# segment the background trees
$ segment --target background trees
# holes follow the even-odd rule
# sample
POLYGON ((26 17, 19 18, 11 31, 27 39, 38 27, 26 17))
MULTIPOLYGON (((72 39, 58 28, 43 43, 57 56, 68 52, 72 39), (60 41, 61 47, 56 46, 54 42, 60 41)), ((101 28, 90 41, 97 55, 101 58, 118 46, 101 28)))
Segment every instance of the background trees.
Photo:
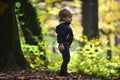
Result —
POLYGON ((16 10, 15 5, 14 7, 15 2, 13 1, 4 0, 0 0, 0 5, 3 7, 0 7, 0 35, 3 37, 0 37, 0 48, 1 52, 0 55, 0 59, 1 67, 15 67, 17 64, 17 67, 21 67, 25 68, 27 66, 26 63, 25 59, 27 60, 30 66, 31 67, 35 69, 40 70, 58 71, 62 60, 61 59, 61 55, 59 55, 59 52, 57 48, 56 37, 55 28, 58 23, 58 12, 61 8, 66 7, 68 7, 72 9, 75 13, 73 17, 73 21, 71 25, 73 26, 74 37, 74 41, 72 45, 71 46, 71 61, 69 65, 69 72, 74 72, 97 76, 100 77, 104 77, 109 78, 112 74, 112 78, 117 78, 120 76, 119 72, 120 68, 120 48, 118 43, 115 47, 114 44, 114 39, 113 39, 115 35, 119 36, 119 21, 120 17, 119 14, 120 8, 119 1, 113 0, 97 0, 84 0, 79 1, 75 0, 70 1, 52 0, 44 0, 42 3, 41 0, 24 0, 26 1, 21 0, 15 4, 19 6, 20 7, 16 7, 20 10, 16 10), (110 61, 106 59, 106 51, 111 50, 113 54, 111 59, 110 61), (78 43, 83 42, 87 43, 85 45, 81 47, 78 43), (34 39, 36 42, 36 38, 38 39, 37 43, 34 44, 34 39), (87 35, 88 39, 83 37, 83 35, 87 35), (110 40, 110 46, 106 45, 110 40), (25 42, 25 37, 29 40, 25 42), (15 11, 17 17, 15 18, 15 11), (99 22, 98 19, 98 13, 99 15, 99 22), (16 23, 16 19, 17 19, 18 23, 16 23), (100 8, 97 9, 98 5, 100 8), (30 35, 25 35, 26 33, 30 35), (35 35, 33 36, 31 38, 31 35, 35 35), (33 8, 34 5, 35 11, 33 8), (34 16, 30 16, 33 15, 34 13, 34 16), (98 38, 99 36, 99 39, 95 39, 98 38), (42 40, 38 40, 41 39, 42 37, 42 40), (25 58, 23 56, 24 54, 25 58), (89 5, 84 5, 87 4, 89 5), (115 17, 110 17, 113 16, 115 17), (35 19, 37 18, 38 20, 35 19), (39 25, 37 24, 40 23, 39 25), (18 25, 19 27, 16 26, 18 25), (18 34, 19 31, 19 36, 18 34), (32 42, 27 42, 30 41, 32 42), (21 41, 21 46, 20 44, 21 41))
POLYGON ((18 17, 20 21, 24 22, 24 25, 21 25, 21 29, 22 28, 25 39, 25 41, 27 44, 36 45, 37 45, 39 40, 43 41, 41 40, 43 40, 42 35, 41 31, 42 32, 41 28, 40 23, 38 20, 37 16, 36 11, 32 4, 27 0, 22 1, 20 0, 21 5, 20 8, 20 13, 24 15, 22 16, 20 16, 18 17))
POLYGON ((99 38, 98 23, 98 0, 82 0, 82 21, 83 31, 83 35, 87 36, 87 37, 89 40, 93 38, 99 38))

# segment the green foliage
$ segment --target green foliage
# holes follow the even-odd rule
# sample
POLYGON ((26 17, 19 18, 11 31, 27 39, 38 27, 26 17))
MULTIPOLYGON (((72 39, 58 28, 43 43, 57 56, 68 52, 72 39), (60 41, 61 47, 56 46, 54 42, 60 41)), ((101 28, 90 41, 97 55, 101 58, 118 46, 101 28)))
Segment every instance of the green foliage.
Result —
POLYGON ((21 3, 20 2, 16 2, 15 5, 18 9, 19 8, 21 7, 21 3))
MULTIPOLYGON (((92 75, 99 77, 101 77, 113 79, 117 79, 120 75, 119 71, 120 69, 120 51, 116 54, 114 53, 114 49, 111 48, 112 52, 112 58, 109 62, 109 60, 107 60, 106 50, 107 52, 108 48, 106 46, 102 45, 102 42, 98 40, 94 40, 96 39, 89 41, 90 42, 85 42, 85 43, 84 47, 80 47, 79 50, 78 50, 72 54, 72 57, 71 62, 69 66, 71 71, 75 71, 75 72, 87 74, 92 75)), ((115 46, 112 47, 115 48, 115 46)), ((119 50, 118 48, 117 50, 119 50)))
POLYGON ((119 12, 120 14, 120 5, 119 1, 113 0, 107 0, 103 1, 99 0, 99 25, 101 29, 105 30, 105 32, 107 32, 111 31, 111 32, 116 34, 119 33, 120 33, 118 29, 119 27, 118 28, 119 24, 119 21, 120 17, 119 12))
MULTIPOLYGON (((115 79, 119 78, 120 74, 119 72, 120 70, 120 46, 111 46, 111 48, 107 47, 107 43, 106 45, 101 41, 97 39, 94 39, 90 41, 88 41, 86 37, 82 37, 84 38, 80 40, 83 41, 85 43, 84 47, 79 47, 75 50, 71 52, 71 60, 69 64, 68 71, 71 72, 75 72, 84 74, 93 75, 99 77, 110 79, 115 79), (107 57, 106 53, 108 49, 112 50, 112 59, 109 61, 107 58, 107 57)), ((57 54, 53 53, 50 49, 46 48, 47 57, 48 61, 49 62, 47 68, 48 66, 48 70, 53 71, 59 71, 62 61, 62 59, 61 54, 57 54)))
POLYGON ((24 15, 24 14, 20 12, 21 3, 20 2, 16 2, 15 5, 16 18, 17 20, 18 26, 23 25, 26 23, 24 21, 20 21, 19 18, 20 17, 24 15))
POLYGON ((37 11, 37 17, 39 21, 41 24, 42 28, 42 32, 43 36, 48 36, 50 34, 49 30, 51 27, 51 25, 46 24, 47 19, 49 19, 52 15, 52 17, 56 15, 54 14, 57 14, 58 10, 57 8, 53 8, 53 7, 46 6, 46 8, 41 9, 43 8, 38 9, 40 8, 36 9, 37 11))
POLYGON ((48 66, 48 70, 53 71, 59 71, 62 61, 62 59, 61 55, 56 53, 56 54, 52 52, 48 49, 47 52, 47 58, 49 62, 48 66))
MULTIPOLYGON (((40 51, 41 49, 41 47, 35 45, 33 45, 23 44, 22 46, 22 50, 26 59, 32 68, 39 69, 40 70, 44 70, 45 68, 45 59, 43 59, 44 54, 45 55, 44 51, 40 51)), ((42 43, 42 42, 38 44, 40 45, 44 44, 42 43)), ((45 46, 42 47, 43 49, 44 47, 45 46)))

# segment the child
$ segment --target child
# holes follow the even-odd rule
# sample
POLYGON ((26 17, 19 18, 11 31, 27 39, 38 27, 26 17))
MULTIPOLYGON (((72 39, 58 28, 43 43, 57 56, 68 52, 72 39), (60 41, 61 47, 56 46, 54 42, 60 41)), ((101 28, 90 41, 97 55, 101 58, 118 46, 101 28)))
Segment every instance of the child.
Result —
POLYGON ((61 69, 59 73, 59 76, 68 76, 69 75, 67 71, 67 66, 70 60, 70 53, 69 49, 71 44, 73 40, 73 32, 70 25, 72 20, 73 12, 70 10, 66 8, 63 8, 63 9, 59 11, 59 25, 56 26, 57 40, 57 41, 59 44, 59 46, 58 47, 62 55, 63 63, 62 61, 61 69))

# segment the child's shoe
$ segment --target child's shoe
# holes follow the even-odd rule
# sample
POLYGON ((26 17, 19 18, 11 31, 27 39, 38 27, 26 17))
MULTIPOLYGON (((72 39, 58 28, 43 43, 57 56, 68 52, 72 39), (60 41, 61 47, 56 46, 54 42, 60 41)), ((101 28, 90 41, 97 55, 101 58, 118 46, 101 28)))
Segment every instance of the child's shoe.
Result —
POLYGON ((59 73, 59 76, 65 76, 65 77, 69 76, 69 73, 59 73))

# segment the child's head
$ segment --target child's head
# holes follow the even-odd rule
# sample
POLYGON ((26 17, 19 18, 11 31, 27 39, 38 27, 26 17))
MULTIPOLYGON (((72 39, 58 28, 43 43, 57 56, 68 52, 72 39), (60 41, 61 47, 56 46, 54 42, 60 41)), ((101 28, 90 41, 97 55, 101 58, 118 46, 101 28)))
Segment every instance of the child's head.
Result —
POLYGON ((64 8, 60 10, 59 13, 59 17, 60 21, 62 21, 71 22, 72 21, 72 17, 73 13, 70 9, 66 8, 64 8))

